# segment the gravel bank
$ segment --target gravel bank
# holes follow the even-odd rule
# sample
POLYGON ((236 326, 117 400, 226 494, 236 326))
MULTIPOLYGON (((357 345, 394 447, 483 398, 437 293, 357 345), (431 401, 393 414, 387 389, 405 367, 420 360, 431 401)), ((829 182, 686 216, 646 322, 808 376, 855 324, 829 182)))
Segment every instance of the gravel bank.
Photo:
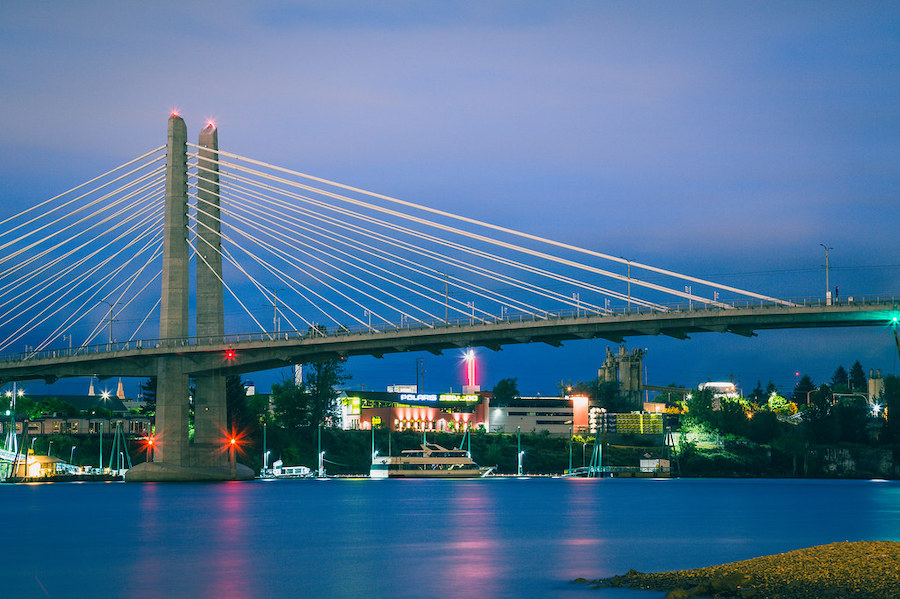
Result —
POLYGON ((595 586, 621 586, 651 590, 668 591, 667 598, 676 599, 699 596, 739 597, 758 599, 896 598, 900 596, 900 543, 888 541, 864 541, 835 543, 699 569, 646 574, 632 570, 621 576, 597 580, 578 579, 573 582, 595 586))

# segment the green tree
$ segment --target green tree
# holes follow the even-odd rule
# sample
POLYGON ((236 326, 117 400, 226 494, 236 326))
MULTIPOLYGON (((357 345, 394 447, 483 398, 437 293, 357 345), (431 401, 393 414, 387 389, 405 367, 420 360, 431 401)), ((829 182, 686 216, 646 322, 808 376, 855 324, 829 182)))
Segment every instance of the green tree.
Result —
POLYGON ((849 383, 851 391, 860 392, 867 392, 867 379, 863 369, 859 361, 857 359, 852 366, 849 375, 849 383))
POLYGON ((155 416, 156 402, 157 381, 156 377, 151 377, 139 385, 140 394, 145 403, 140 410, 141 414, 155 416))
POLYGON ((713 393, 711 389, 696 390, 685 398, 686 415, 686 419, 702 425, 714 426, 713 421, 713 393))
POLYGON ((274 421, 279 426, 288 430, 294 430, 310 425, 309 398, 302 384, 298 386, 292 379, 281 383, 273 383, 271 390, 274 421))
POLYGON ((336 358, 304 365, 305 376, 304 387, 310 402, 309 413, 311 426, 317 426, 323 424, 335 423, 339 414, 339 410, 337 402, 338 393, 336 387, 342 385, 351 378, 344 368, 343 360, 336 358))
POLYGON ((766 410, 770 411, 776 414, 789 414, 792 412, 791 403, 785 398, 779 395, 774 394, 769 396, 766 402, 766 410))
POLYGON ((500 403, 506 402, 519 397, 519 391, 517 385, 517 378, 503 378, 494 387, 492 391, 494 400, 500 403))
POLYGON ((754 414, 747 424, 747 431, 746 436, 752 441, 762 444, 767 444, 772 442, 779 435, 780 427, 776 413, 768 410, 762 410, 754 414))
POLYGON ((756 386, 752 392, 751 391, 750 397, 753 401, 759 404, 764 404, 769 396, 761 386, 761 382, 762 381, 758 380, 756 386))
POLYGON ((710 413, 710 420, 713 427, 722 433, 742 436, 746 436, 748 418, 745 410, 747 401, 741 398, 729 398, 721 397, 719 400, 719 409, 710 413))
POLYGON ((835 371, 832 377, 832 383, 833 389, 837 392, 845 392, 849 390, 849 377, 847 372, 841 364, 835 371))
POLYGON ((804 374, 795 386, 792 396, 792 401, 799 406, 807 405, 810 392, 815 390, 816 386, 808 375, 804 374))

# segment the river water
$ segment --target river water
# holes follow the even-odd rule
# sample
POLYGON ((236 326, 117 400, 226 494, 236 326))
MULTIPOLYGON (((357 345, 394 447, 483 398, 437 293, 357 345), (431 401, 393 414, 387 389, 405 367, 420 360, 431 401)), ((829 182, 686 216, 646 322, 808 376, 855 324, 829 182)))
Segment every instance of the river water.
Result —
POLYGON ((2 597, 216 598, 227 599, 316 597, 463 598, 517 597, 655 599, 663 595, 620 589, 594 590, 567 582, 577 577, 606 577, 629 570, 655 571, 705 566, 836 541, 853 540, 900 540, 900 483, 882 481, 541 479, 499 478, 469 481, 361 480, 291 480, 209 484, 64 483, 0 486, 2 597))

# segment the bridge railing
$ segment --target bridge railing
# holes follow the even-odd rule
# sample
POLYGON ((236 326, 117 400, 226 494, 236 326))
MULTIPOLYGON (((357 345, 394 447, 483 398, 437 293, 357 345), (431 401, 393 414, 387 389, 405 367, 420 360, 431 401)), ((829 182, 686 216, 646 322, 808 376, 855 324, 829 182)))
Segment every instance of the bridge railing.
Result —
MULTIPOLYGON (((602 317, 614 319, 644 314, 676 314, 722 312, 734 309, 769 309, 775 307, 772 303, 759 300, 718 301, 726 306, 690 302, 664 305, 662 310, 633 305, 615 306, 601 312, 579 308, 549 311, 535 314, 517 313, 488 318, 480 317, 465 317, 427 322, 405 320, 370 327, 364 324, 344 325, 330 329, 319 324, 304 331, 289 331, 231 334, 220 337, 202 337, 194 336, 182 339, 148 339, 22 352, 0 356, 0 361, 7 362, 66 358, 91 354, 123 352, 145 349, 169 349, 181 347, 220 347, 224 349, 233 344, 245 343, 301 340, 307 338, 354 336, 401 331, 431 330, 467 326, 525 323, 551 320, 555 321, 602 317)), ((787 300, 798 307, 855 306, 900 304, 900 295, 858 295, 828 302, 824 297, 794 298, 787 300)))

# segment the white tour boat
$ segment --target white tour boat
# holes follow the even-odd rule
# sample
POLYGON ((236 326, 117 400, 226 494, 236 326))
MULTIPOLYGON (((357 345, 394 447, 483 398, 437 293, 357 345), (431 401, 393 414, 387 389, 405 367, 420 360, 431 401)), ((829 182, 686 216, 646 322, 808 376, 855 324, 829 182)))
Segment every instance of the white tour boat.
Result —
POLYGON ((432 443, 423 443, 420 449, 406 450, 402 451, 400 456, 376 456, 371 464, 370 478, 480 478, 490 473, 494 467, 481 467, 472 460, 467 451, 460 449, 448 449, 432 443))

